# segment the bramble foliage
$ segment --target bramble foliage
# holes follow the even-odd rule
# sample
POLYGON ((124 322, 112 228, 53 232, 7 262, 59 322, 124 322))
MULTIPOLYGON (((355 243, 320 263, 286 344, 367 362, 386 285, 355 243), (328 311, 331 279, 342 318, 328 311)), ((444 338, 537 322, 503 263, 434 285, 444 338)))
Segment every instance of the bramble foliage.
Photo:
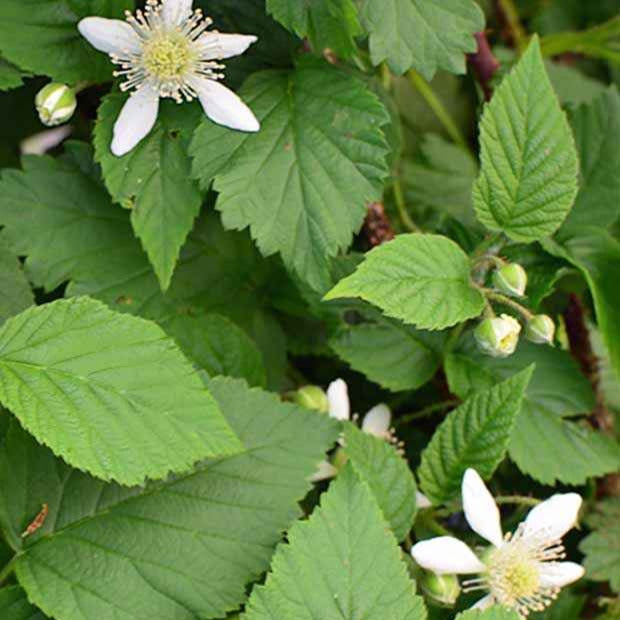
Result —
POLYGON ((620 607, 620 8, 615 0, 0 0, 0 620, 618 620, 620 607), (557 539, 576 524, 539 501, 582 503, 578 528, 565 538, 567 564, 541 564, 524 545, 517 556, 509 556, 520 535, 536 544, 557 527, 557 539), (502 532, 515 531, 530 507, 535 521, 548 520, 533 538, 527 527, 491 554, 479 547, 500 534, 496 505, 482 492, 475 468, 494 496, 503 518, 502 532), (424 548, 451 550, 425 559, 424 548))

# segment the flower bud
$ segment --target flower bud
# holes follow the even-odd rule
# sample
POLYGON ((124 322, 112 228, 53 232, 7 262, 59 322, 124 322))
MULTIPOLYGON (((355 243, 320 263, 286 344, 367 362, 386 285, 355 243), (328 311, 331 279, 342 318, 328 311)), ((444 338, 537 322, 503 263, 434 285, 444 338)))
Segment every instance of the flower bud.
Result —
POLYGON ((521 297, 525 292, 527 284, 527 274, 521 265, 515 263, 511 263, 500 268, 493 273, 493 283, 496 288, 503 293, 510 296, 521 297))
POLYGON ((483 319, 474 331, 474 336, 481 349, 486 353, 494 357, 506 357, 512 354, 516 348, 521 330, 521 326, 519 322, 511 316, 506 314, 503 314, 498 317, 483 319))
POLYGON ((41 121, 44 125, 52 127, 67 122, 73 115, 77 106, 76 96, 73 90, 69 86, 59 83, 50 83, 40 90, 35 99, 35 105, 41 121))
POLYGON ((308 409, 319 411, 323 413, 328 413, 329 409, 329 404, 326 393, 319 387, 312 385, 308 385, 302 387, 294 393, 293 400, 295 403, 308 409))
POLYGON ((526 338, 532 342, 539 344, 550 344, 553 342, 555 334, 555 322, 547 315, 542 314, 536 315, 527 323, 525 334, 526 338))
POLYGON ((421 579, 418 580, 421 590, 425 596, 440 606, 452 607, 455 603, 460 594, 461 589, 457 576, 448 574, 440 575, 430 572, 425 572, 421 579))

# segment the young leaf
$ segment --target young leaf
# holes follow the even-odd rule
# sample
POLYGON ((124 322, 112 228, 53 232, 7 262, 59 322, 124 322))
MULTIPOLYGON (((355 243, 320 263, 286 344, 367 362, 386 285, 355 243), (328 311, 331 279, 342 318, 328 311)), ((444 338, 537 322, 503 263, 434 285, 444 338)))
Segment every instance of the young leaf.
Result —
POLYGON ((338 56, 348 57, 356 51, 355 37, 362 34, 357 8, 353 0, 325 0, 321 2, 299 2, 299 0, 267 0, 266 9, 278 21, 301 37, 308 37, 316 52, 322 53, 324 49, 329 49, 338 56))
POLYGON ((269 71, 255 74, 246 83, 240 93, 261 121, 261 131, 256 134, 234 133, 205 119, 196 133, 190 149, 194 159, 193 173, 206 189, 215 177, 214 188, 220 194, 216 205, 226 229, 242 229, 248 226, 263 256, 280 252, 285 263, 316 289, 329 287, 328 259, 347 247, 364 220, 368 204, 380 197, 383 177, 387 174, 386 161, 387 145, 381 128, 390 119, 384 107, 362 82, 345 72, 313 59, 305 59, 293 72, 269 71))
POLYGON ((412 473, 405 460, 399 455, 394 446, 382 439, 362 431, 353 424, 345 424, 345 452, 353 468, 363 481, 368 484, 378 504, 398 541, 402 541, 412 528, 416 513, 416 484, 412 473))
POLYGON ((481 122, 481 172, 473 191, 474 206, 479 221, 491 230, 504 232, 513 240, 527 242, 538 240, 555 232, 568 214, 577 193, 578 160, 572 133, 565 114, 561 109, 546 72, 536 35, 519 62, 497 89, 490 103, 486 105, 481 122))
POLYGON ((367 485, 359 479, 352 469, 348 467, 343 470, 308 520, 295 523, 288 534, 288 544, 281 544, 276 553, 265 585, 255 587, 242 620, 268 620, 329 618, 377 620, 425 620, 426 612, 421 598, 415 595, 415 585, 408 575, 395 539, 367 485))
POLYGON ((476 393, 448 415, 436 431, 423 453, 418 473, 423 492, 435 503, 443 503, 458 495, 463 474, 467 468, 474 467, 484 479, 490 477, 504 457, 516 419, 519 413, 523 397, 534 368, 530 367, 488 390, 476 393))
POLYGON ((363 22, 370 35, 370 51, 373 64, 378 65, 385 61, 393 72, 401 74, 413 67, 430 80, 439 68, 453 73, 462 74, 466 72, 465 53, 474 53, 478 47, 472 34, 484 30, 485 21, 484 16, 478 5, 470 0, 362 0, 361 14, 363 22))
POLYGON ((359 297, 381 308, 385 314, 424 329, 436 330, 448 327, 480 315, 484 307, 484 298, 481 292, 473 287, 470 276, 470 263, 468 257, 458 245, 446 237, 427 234, 407 234, 398 236, 393 240, 379 246, 368 253, 364 261, 353 274, 343 279, 325 296, 326 300, 344 297, 359 297))
POLYGON ((620 151, 617 147, 620 142, 620 95, 614 86, 588 105, 583 105, 571 115, 571 122, 576 140, 581 169, 580 189, 574 206, 559 232, 559 238, 565 239, 579 233, 584 226, 599 226, 605 228, 615 222, 620 214, 620 151))
POLYGON ((18 259, 15 255, 9 248, 3 236, 0 238, 0 325, 8 318, 31 306, 34 302, 34 296, 18 259))
POLYGON ((46 616, 32 605, 28 601, 25 592, 18 586, 11 586, 0 589, 0 617, 4 620, 45 620, 46 616))
POLYGON ((0 329, 0 401, 17 416, 25 428, 69 463, 105 480, 115 480, 123 484, 141 484, 145 478, 162 478, 170 472, 187 471, 198 459, 237 452, 242 447, 223 418, 217 406, 186 359, 159 327, 149 321, 113 312, 100 302, 87 298, 76 298, 30 309, 8 320, 0 329))
POLYGON ((140 239, 164 291, 168 288, 180 251, 200 210, 202 197, 197 184, 190 176, 191 162, 187 152, 189 141, 202 113, 198 104, 182 107, 172 102, 162 103, 158 120, 153 130, 129 153, 122 157, 115 157, 110 149, 114 124, 127 97, 119 94, 112 94, 104 99, 99 109, 94 138, 96 158, 101 164, 106 185, 115 201, 131 210, 131 221, 136 234, 140 239))
POLYGON ((420 331, 395 321, 383 321, 379 323, 370 323, 348 326, 339 332, 329 340, 329 344, 339 357, 350 365, 353 369, 363 373, 368 379, 392 391, 411 390, 422 386, 432 378, 438 369, 441 362, 441 337, 420 331))
POLYGON ((123 9, 133 7, 133 0, 114 0, 103 4, 98 0, 18 0, 1 0, 0 5, 0 52, 8 60, 22 69, 49 76, 56 81, 73 84, 82 80, 103 81, 111 79, 113 68, 108 57, 92 48, 78 32, 77 23, 83 17, 94 15, 123 19, 123 9))
POLYGON ((245 600, 246 584, 257 579, 268 567, 275 546, 292 521, 300 515, 298 504, 310 487, 308 479, 337 437, 338 427, 333 420, 282 402, 275 395, 246 387, 242 380, 216 379, 208 384, 227 420, 244 443, 245 451, 233 456, 205 461, 189 472, 143 487, 128 488, 102 482, 68 467, 14 424, 9 437, 0 447, 0 518, 9 509, 11 523, 2 522, 3 529, 9 529, 19 558, 15 565, 17 577, 31 600, 52 617, 73 620, 116 617, 130 620, 221 618, 245 600), (24 540, 19 535, 40 509, 41 501, 47 501, 50 513, 40 529, 24 540))

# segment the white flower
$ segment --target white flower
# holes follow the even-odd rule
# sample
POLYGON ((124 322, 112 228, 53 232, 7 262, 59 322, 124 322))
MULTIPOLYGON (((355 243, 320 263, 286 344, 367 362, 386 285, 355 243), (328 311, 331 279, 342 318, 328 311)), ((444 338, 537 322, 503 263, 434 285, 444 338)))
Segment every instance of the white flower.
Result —
POLYGON ((157 119, 160 97, 173 99, 179 103, 199 98, 207 116, 216 123, 235 129, 252 132, 259 131, 259 123, 251 111, 237 95, 218 82, 223 76, 221 71, 224 67, 216 61, 242 54, 257 38, 251 35, 225 34, 206 30, 212 23, 212 19, 204 17, 200 9, 192 10, 193 0, 147 0, 145 11, 138 10, 135 16, 126 11, 126 21, 96 17, 87 17, 79 22, 78 29, 93 47, 110 55, 112 62, 120 67, 114 76, 123 76, 126 80, 121 86, 122 91, 135 89, 123 108, 116 122, 111 150, 118 157, 133 149, 152 129, 157 119))
POLYGON ((446 536, 420 542, 413 546, 411 554, 419 565, 438 574, 481 574, 478 578, 464 582, 465 591, 484 590, 489 592, 474 607, 482 610, 496 603, 515 610, 524 618, 532 611, 540 611, 552 603, 561 588, 581 578, 584 573, 583 567, 576 563, 559 561, 565 557, 561 537, 576 524, 582 500, 576 493, 558 494, 534 507, 514 533, 503 537, 498 506, 475 469, 468 469, 463 477, 462 496, 465 515, 472 529, 494 545, 480 559, 466 544, 455 538, 446 536))

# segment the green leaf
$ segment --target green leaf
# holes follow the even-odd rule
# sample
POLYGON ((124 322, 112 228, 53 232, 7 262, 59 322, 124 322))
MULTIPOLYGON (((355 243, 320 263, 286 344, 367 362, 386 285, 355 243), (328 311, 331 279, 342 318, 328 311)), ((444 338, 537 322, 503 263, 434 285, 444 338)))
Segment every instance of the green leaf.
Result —
POLYGON ((284 530, 300 515, 298 503, 312 485, 307 480, 337 436, 338 426, 330 418, 283 403, 274 395, 246 387, 241 380, 217 379, 208 384, 227 420, 244 443, 245 451, 234 456, 202 462, 195 470, 145 487, 125 488, 102 482, 66 466, 14 424, 10 439, 0 449, 0 516, 10 507, 12 537, 21 552, 16 564, 16 575, 32 601, 52 616, 64 620, 89 620, 112 617, 124 620, 187 620, 221 618, 245 599, 246 584, 257 579, 268 567, 272 553, 284 530), (49 515, 41 529, 23 542, 19 534, 34 515, 26 513, 44 498, 49 503, 49 515), (11 463, 16 454, 21 454, 17 470, 11 463))
POLYGON ((20 262, 13 252, 9 249, 4 237, 0 237, 0 292, 0 325, 8 318, 18 313, 34 304, 34 297, 29 284, 25 276, 20 262))
POLYGON ((481 157, 481 172, 473 191, 474 205, 478 219, 490 230, 504 232, 513 240, 527 242, 538 240, 556 231, 568 214, 577 193, 578 160, 573 138, 565 113, 561 109, 546 72, 537 37, 534 37, 519 62, 497 89, 490 103, 486 105, 480 125, 481 157))
POLYGON ((441 338, 434 334, 420 331, 395 321, 384 320, 378 323, 370 323, 347 326, 329 340, 329 344, 339 357, 346 362, 355 370, 362 373, 370 380, 392 391, 411 390, 419 388, 430 380, 439 368, 441 361, 441 338))
POLYGON ((581 168, 580 188, 574 207, 559 232, 560 238, 566 238, 579 233, 584 226, 600 226, 604 228, 613 224, 620 214, 620 152, 617 146, 620 142, 620 95, 615 87, 612 87, 590 104, 579 107, 571 117, 571 123, 575 135, 581 168))
POLYGON ((164 324, 165 329, 175 340, 187 357, 211 376, 224 375, 245 379, 251 386, 265 386, 266 376, 262 356, 256 345, 246 333, 229 319, 217 314, 197 315, 186 314, 174 316, 164 324))
POLYGON ((503 459, 519 412, 524 394, 533 372, 532 366, 513 377, 485 391, 475 393, 456 409, 450 413, 437 429, 430 442, 422 453, 422 458, 418 473, 423 492, 436 504, 447 502, 458 495, 464 471, 470 467, 475 468, 483 478, 489 478, 503 459))
POLYGON ((413 67, 430 80, 439 68, 453 73, 462 74, 466 71, 465 54, 475 52, 478 46, 472 34, 484 30, 485 22, 484 16, 478 5, 470 0, 362 0, 361 18, 370 35, 370 50, 372 62, 377 65, 385 61, 393 72, 401 74, 413 67))
POLYGON ((393 240, 379 246, 368 253, 364 261, 352 275, 343 279, 325 296, 326 300, 344 297, 359 297, 381 308, 386 315, 399 319, 423 329, 443 329, 479 315, 484 307, 484 297, 472 284, 470 276, 470 263, 468 257, 456 243, 443 236, 426 234, 407 234, 398 236, 393 240))
POLYGON ((21 71, 15 66, 1 58, 0 59, 0 91, 7 91, 18 87, 23 84, 23 76, 21 71))
POLYGON ((221 415, 217 406, 182 354, 158 326, 146 320, 115 313, 99 302, 88 298, 58 301, 28 310, 6 321, 0 330, 0 401, 16 415, 27 430, 71 464, 105 480, 115 480, 125 484, 140 484, 145 477, 162 478, 170 472, 186 472, 198 459, 237 452, 241 446, 221 415))
POLYGON ((288 534, 288 544, 281 544, 276 553, 265 585, 255 587, 243 617, 244 620, 268 620, 330 618, 377 620, 425 620, 426 612, 421 598, 415 595, 415 586, 409 577, 399 549, 369 488, 348 466, 338 477, 308 520, 295 523, 288 534))
POLYGON ((596 581, 609 581, 611 587, 615 592, 620 593, 620 498, 612 498, 597 504, 594 514, 589 517, 589 521, 596 530, 586 537, 580 544, 580 549, 586 556, 584 564, 587 577, 596 581))
POLYGON ((341 70, 308 57, 293 71, 267 71, 253 75, 245 84, 240 93, 261 121, 261 131, 256 134, 233 132, 205 120, 196 132, 190 149, 194 159, 193 173, 206 189, 215 177, 214 188, 220 194, 216 204, 226 229, 242 229, 248 226, 264 257, 280 252, 286 264, 317 289, 329 285, 329 258, 347 247, 364 220, 368 204, 378 199, 382 190, 382 180, 387 172, 386 159, 387 145, 381 128, 390 119, 384 107, 362 82, 341 70))
POLYGON ((0 615, 3 620, 45 620, 46 617, 38 610, 29 603, 23 590, 17 586, 13 586, 0 589, 0 615))
POLYGON ((312 0, 267 0, 267 11, 279 22, 302 38, 308 37, 317 52, 322 52, 327 48, 339 56, 350 57, 357 49, 355 37, 362 34, 357 8, 353 0, 326 0, 319 2, 312 0))
POLYGON ((398 541, 403 541, 412 528, 416 513, 416 484, 409 466, 393 445, 383 439, 364 432, 352 424, 346 424, 344 434, 345 438, 344 449, 354 470, 369 486, 378 504, 398 541))
POLYGON ((532 620, 579 620, 583 617, 581 615, 587 597, 580 595, 575 595, 570 589, 563 589, 558 597, 546 611, 542 612, 534 612, 528 617, 532 620))
POLYGON ((112 94, 105 98, 100 106, 95 130, 94 141, 97 161, 101 164, 106 185, 115 201, 131 210, 131 221, 134 229, 148 255, 164 291, 168 288, 182 247, 200 210, 202 197, 197 184, 190 176, 191 162, 187 152, 190 138, 202 115, 199 104, 180 106, 173 102, 163 102, 155 127, 131 152, 122 157, 116 157, 110 150, 114 124, 127 97, 119 94, 112 94))
POLYGON ((123 8, 133 8, 133 0, 115 0, 107 2, 100 0, 73 0, 69 2, 62 0, 1 0, 0 5, 0 52, 6 59, 20 68, 38 74, 46 75, 57 81, 72 84, 81 81, 103 82, 112 79, 113 67, 108 56, 94 49, 78 32, 77 23, 81 18, 94 15, 123 19, 123 8))
POLYGON ((557 481, 573 484, 582 484, 589 478, 615 471, 620 465, 620 448, 607 437, 565 418, 590 412, 595 405, 592 388, 573 359, 565 352, 549 347, 522 342, 514 355, 502 360, 488 357, 476 352, 472 342, 465 350, 447 356, 445 367, 451 391, 463 398, 478 390, 487 389, 535 363, 536 367, 526 391, 518 418, 509 443, 509 455, 523 472, 546 484, 553 484, 557 481))
POLYGON ((474 610, 469 610, 459 614, 456 616, 456 620, 519 620, 519 615, 514 611, 498 605, 496 605, 484 611, 474 610))

